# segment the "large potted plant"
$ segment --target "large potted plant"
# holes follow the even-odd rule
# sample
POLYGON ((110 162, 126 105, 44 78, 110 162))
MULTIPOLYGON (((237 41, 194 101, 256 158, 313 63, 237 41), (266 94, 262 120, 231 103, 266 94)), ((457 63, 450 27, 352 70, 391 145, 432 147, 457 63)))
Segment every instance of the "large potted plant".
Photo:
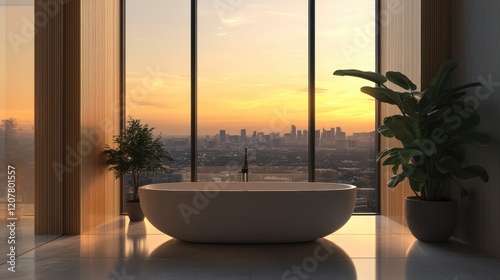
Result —
POLYGON ((131 221, 143 221, 144 215, 140 207, 138 189, 147 175, 152 174, 157 174, 166 170, 165 162, 173 160, 164 147, 160 135, 155 137, 153 135, 154 128, 150 128, 147 124, 142 125, 139 119, 132 119, 130 116, 126 128, 120 134, 113 137, 113 142, 116 148, 113 148, 107 145, 103 153, 107 156, 107 164, 112 166, 108 169, 113 171, 115 178, 120 178, 125 177, 133 190, 132 200, 127 201, 126 208, 131 221))
POLYGON ((377 86, 361 88, 361 92, 369 95, 381 102, 397 106, 402 114, 385 117, 377 132, 386 137, 394 137, 401 142, 401 146, 385 149, 378 154, 377 161, 382 161, 382 165, 392 167, 393 176, 388 180, 387 185, 393 188, 406 179, 415 195, 405 199, 407 225, 417 239, 427 242, 446 242, 453 233, 456 223, 457 201, 444 198, 443 189, 452 181, 457 183, 464 197, 467 193, 457 179, 481 178, 486 183, 489 178, 487 171, 482 167, 474 165, 464 167, 465 153, 463 145, 487 145, 490 140, 487 135, 473 131, 481 120, 474 106, 473 97, 463 90, 481 86, 477 81, 452 88, 448 87, 450 75, 457 65, 453 60, 442 64, 437 74, 425 91, 416 91, 417 87, 408 77, 401 73, 390 71, 383 75, 374 72, 354 70, 336 70, 333 75, 358 77, 376 83, 377 86), (388 80, 404 90, 399 92, 391 89, 385 85, 388 80))

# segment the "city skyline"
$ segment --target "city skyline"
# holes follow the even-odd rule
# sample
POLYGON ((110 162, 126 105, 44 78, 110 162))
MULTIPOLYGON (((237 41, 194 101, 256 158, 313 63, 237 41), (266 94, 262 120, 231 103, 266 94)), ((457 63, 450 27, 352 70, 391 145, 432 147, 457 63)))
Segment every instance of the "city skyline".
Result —
MULTIPOLYGON (((226 129, 217 129, 212 133, 198 133, 198 137, 204 137, 209 136, 218 137, 221 131, 224 131, 226 136, 241 135, 241 131, 244 130, 246 131, 246 136, 251 138, 251 134, 255 132, 259 133, 259 132, 271 134, 272 133, 280 135, 281 138, 284 134, 289 132, 283 132, 277 131, 268 131, 250 130, 242 127, 239 131, 230 131, 226 129)), ((369 131, 362 131, 344 130, 344 127, 338 126, 330 127, 327 130, 325 126, 320 128, 316 127, 316 132, 318 131, 323 132, 324 128, 327 132, 328 131, 335 128, 341 128, 341 132, 343 132, 348 137, 358 133, 375 133, 376 131, 375 127, 369 131)), ((166 138, 167 137, 190 137, 190 134, 182 135, 169 135, 161 133, 162 137, 166 138)), ((301 132, 308 131, 307 129, 297 129, 296 131, 297 133, 301 132)), ((157 136, 159 133, 155 130, 154 132, 157 136)))

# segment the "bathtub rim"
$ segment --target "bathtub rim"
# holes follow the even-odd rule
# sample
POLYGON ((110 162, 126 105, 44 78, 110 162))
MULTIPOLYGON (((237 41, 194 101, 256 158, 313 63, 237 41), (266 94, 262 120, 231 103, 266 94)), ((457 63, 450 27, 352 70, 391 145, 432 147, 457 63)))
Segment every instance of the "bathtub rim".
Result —
POLYGON ((342 191, 349 191, 358 189, 355 185, 340 183, 316 182, 178 182, 174 183, 162 183, 150 184, 139 187, 145 191, 185 192, 206 191, 237 192, 319 192, 342 191), (264 186, 266 185, 271 185, 283 187, 284 188, 254 188, 264 186), (298 186, 309 185, 323 186, 325 188, 304 187, 298 188, 298 186), (297 187, 297 188, 285 188, 291 185, 297 187), (246 188, 233 188, 236 186, 243 186, 246 188))

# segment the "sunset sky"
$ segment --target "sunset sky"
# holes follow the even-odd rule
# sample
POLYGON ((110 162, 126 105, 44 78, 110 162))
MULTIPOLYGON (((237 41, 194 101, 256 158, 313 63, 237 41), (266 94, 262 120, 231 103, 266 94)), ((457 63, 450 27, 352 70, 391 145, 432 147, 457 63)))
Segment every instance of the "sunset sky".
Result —
MULTIPOLYGON (((246 128, 248 133, 255 131, 288 133, 292 124, 296 125, 298 130, 307 129, 307 0, 270 1, 266 0, 221 1, 199 0, 198 75, 198 111, 200 135, 213 135, 223 128, 230 134, 239 134, 240 129, 246 128), (223 7, 216 3, 227 3, 223 7)), ((166 0, 127 0, 127 113, 148 123, 164 135, 189 135, 190 128, 190 1, 166 0)), ((360 92, 359 88, 367 83, 352 78, 332 76, 334 70, 344 68, 375 70, 374 4, 372 0, 345 1, 316 0, 316 129, 340 126, 349 133, 374 130, 374 101, 360 92)), ((18 34, 27 40, 13 48, 8 38, 0 47, 0 80, 4 86, 0 88, 1 112, 1 118, 15 117, 24 126, 29 127, 33 122, 33 38, 25 37, 22 32, 27 19, 32 21, 33 7, 0 6, 0 34, 3 39, 9 34, 18 34)))
MULTIPOLYGON (((213 0, 199 0, 198 39, 198 130, 201 135, 214 135, 222 128, 231 134, 239 134, 240 129, 246 128, 249 134, 253 131, 289 133, 291 124, 297 125, 297 129, 307 129, 307 73, 308 69, 307 52, 307 0, 270 1, 266 0, 231 1, 240 4, 233 6, 217 6, 213 0)), ((141 0, 129 0, 127 8, 127 62, 128 114, 151 124, 165 135, 189 135, 190 73, 190 10, 189 1, 141 0), (162 77, 153 79, 146 69, 162 72, 162 77), (146 94, 137 87, 144 83, 144 79, 151 79, 147 83, 146 94)), ((333 70, 341 68, 355 68, 375 70, 374 5, 372 0, 348 1, 317 0, 316 49, 316 109, 317 129, 340 126, 349 133, 374 130, 374 100, 358 92, 360 87, 367 84, 356 79, 332 76, 333 70)))
MULTIPOLYGON (((30 130, 34 122, 34 42, 33 33, 23 32, 23 26, 33 19, 33 6, 6 6, 4 1, 0 1, 0 38, 2 38, 0 45, 0 118, 4 119, 12 117, 17 119, 21 127, 30 130)), ((28 4, 28 1, 20 1, 15 4, 28 4)))

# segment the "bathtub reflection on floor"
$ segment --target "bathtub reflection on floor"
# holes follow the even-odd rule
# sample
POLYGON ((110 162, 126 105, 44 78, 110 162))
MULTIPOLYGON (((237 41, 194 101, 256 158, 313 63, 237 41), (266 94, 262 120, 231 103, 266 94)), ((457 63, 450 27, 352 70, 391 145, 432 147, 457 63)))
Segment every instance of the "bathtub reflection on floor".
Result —
MULTIPOLYGON (((348 254, 337 245, 325 238, 310 242, 290 244, 209 244, 191 243, 172 239, 162 244, 152 251, 146 261, 142 262, 140 269, 141 279, 204 279, 208 274, 210 279, 247 279, 250 270, 252 279, 357 279, 355 266, 348 254)), ((120 271, 120 269, 133 267, 136 260, 123 260, 115 265, 115 271, 120 271)))

